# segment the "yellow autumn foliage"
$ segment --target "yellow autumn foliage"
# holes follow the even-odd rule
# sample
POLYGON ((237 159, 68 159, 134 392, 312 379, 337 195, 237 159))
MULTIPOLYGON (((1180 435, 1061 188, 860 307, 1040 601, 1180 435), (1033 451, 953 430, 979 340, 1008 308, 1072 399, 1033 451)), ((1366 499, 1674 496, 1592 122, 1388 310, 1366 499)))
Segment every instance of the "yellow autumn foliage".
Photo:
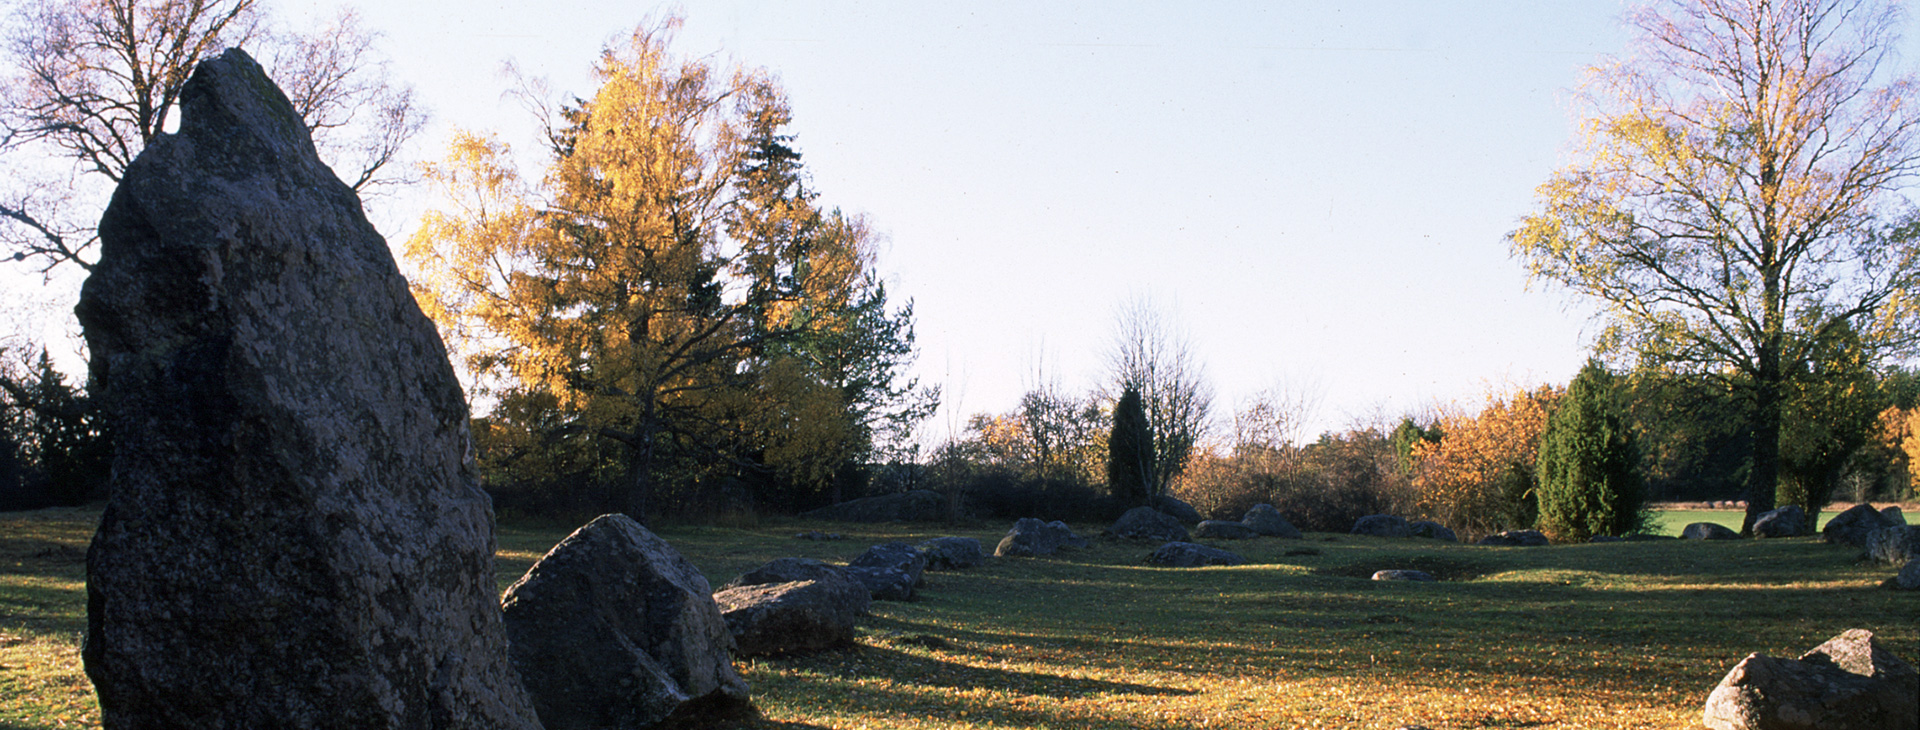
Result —
POLYGON ((1559 388, 1545 386, 1532 390, 1515 390, 1504 395, 1489 395, 1485 406, 1473 416, 1461 411, 1440 419, 1440 427, 1445 434, 1439 442, 1415 441, 1412 452, 1415 465, 1413 484, 1419 508, 1430 517, 1466 534, 1484 534, 1519 525, 1524 520, 1540 438, 1553 407, 1564 392, 1559 388))

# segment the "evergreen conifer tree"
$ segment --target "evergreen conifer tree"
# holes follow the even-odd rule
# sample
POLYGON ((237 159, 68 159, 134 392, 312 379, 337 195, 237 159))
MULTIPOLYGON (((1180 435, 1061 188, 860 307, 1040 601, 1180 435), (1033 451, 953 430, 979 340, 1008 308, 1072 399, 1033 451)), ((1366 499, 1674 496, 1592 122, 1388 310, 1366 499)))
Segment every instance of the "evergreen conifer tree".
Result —
POLYGON ((1540 445, 1537 466, 1538 524, 1542 530, 1566 541, 1584 541, 1595 535, 1623 535, 1639 526, 1643 518, 1644 496, 1638 466, 1638 448, 1616 396, 1615 378, 1598 362, 1590 360, 1574 379, 1563 402, 1550 417, 1540 445))
POLYGON ((1151 496, 1151 485, 1155 471, 1153 438, 1149 426, 1142 398, 1137 388, 1127 387, 1115 407, 1112 430, 1108 446, 1107 478, 1111 494, 1127 507, 1145 506, 1151 496))

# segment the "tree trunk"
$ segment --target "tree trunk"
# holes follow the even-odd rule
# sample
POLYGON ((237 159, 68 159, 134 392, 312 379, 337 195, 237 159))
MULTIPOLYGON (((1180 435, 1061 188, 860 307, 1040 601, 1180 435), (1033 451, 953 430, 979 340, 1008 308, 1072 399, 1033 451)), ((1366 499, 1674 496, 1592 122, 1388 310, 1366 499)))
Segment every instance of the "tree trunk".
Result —
POLYGON ((635 442, 628 445, 629 457, 626 472, 622 481, 625 488, 622 501, 623 511, 627 516, 643 526, 649 525, 648 515, 653 488, 653 462, 655 454, 655 436, 656 428, 652 418, 643 416, 641 424, 636 428, 635 442))
POLYGON ((1753 442, 1752 465, 1749 472, 1746 498, 1747 507, 1741 531, 1742 535, 1751 536, 1753 524, 1759 515, 1774 509, 1780 462, 1780 438, 1783 402, 1781 398, 1777 355, 1763 351, 1763 360, 1771 355, 1775 365, 1768 374, 1764 363, 1761 377, 1756 379, 1755 408, 1752 425, 1753 442))

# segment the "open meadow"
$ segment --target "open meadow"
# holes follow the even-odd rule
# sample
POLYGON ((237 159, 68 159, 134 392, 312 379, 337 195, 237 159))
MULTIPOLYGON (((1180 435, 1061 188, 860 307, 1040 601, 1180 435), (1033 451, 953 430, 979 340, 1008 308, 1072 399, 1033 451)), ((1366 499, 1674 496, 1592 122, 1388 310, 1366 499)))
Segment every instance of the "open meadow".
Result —
MULTIPOLYGON (((996 559, 975 570, 929 574, 929 585, 914 603, 876 602, 854 648, 739 664, 765 717, 751 728, 814 728, 1398 728, 1694 728, 1707 691, 1749 651, 1794 656, 1849 628, 1870 628, 1904 659, 1920 659, 1920 596, 1877 587, 1892 571, 1810 538, 1719 542, 1662 541, 1530 548, 1496 548, 1311 533, 1304 539, 1214 543, 1248 557, 1246 566, 1193 569, 1153 568, 1143 562, 1152 546, 1102 541, 1054 559, 996 559), (1366 577, 1383 568, 1421 568, 1443 579, 1431 584, 1372 582, 1366 577)), ((97 511, 58 509, 0 515, 0 728, 96 727, 97 713, 77 655, 85 620, 84 553, 97 511)), ((665 527, 661 533, 718 584, 773 557, 798 556, 845 562, 875 542, 954 534, 978 538, 990 548, 1007 526, 857 525, 770 521, 751 527, 665 527), (812 542, 791 537, 805 528, 839 531, 846 541, 812 542)), ((500 529, 499 583, 503 590, 568 529, 508 524, 500 529)))

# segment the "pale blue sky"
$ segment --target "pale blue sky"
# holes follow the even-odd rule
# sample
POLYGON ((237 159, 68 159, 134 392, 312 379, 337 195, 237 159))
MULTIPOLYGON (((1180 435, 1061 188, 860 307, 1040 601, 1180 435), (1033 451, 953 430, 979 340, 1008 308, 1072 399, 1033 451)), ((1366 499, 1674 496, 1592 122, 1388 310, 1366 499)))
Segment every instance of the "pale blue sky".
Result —
MULTIPOLYGON (((1565 151, 1574 126, 1569 92, 1587 65, 1626 46, 1619 2, 874 3, 736 1, 684 2, 677 50, 771 69, 790 92, 798 144, 826 203, 868 215, 889 240, 879 263, 895 298, 916 301, 923 382, 943 384, 956 414, 929 423, 932 440, 969 413, 1012 409, 1041 356, 1062 386, 1081 392, 1100 382, 1116 306, 1144 292, 1179 317, 1209 369, 1224 415, 1238 397, 1280 382, 1321 396, 1315 430, 1477 397, 1489 383, 1564 382, 1580 365, 1590 329, 1586 305, 1528 285, 1502 240, 1565 151)), ((508 58, 566 93, 591 95, 590 67, 604 43, 668 8, 647 3, 406 2, 352 2, 435 119, 414 154, 435 157, 453 125, 499 132, 507 141, 534 149, 533 121, 502 93, 510 83, 497 71, 508 58)), ((375 203, 376 222, 397 242, 409 232, 420 203, 404 197, 375 203)), ((269 3, 289 22, 333 12, 341 0, 269 3)))

